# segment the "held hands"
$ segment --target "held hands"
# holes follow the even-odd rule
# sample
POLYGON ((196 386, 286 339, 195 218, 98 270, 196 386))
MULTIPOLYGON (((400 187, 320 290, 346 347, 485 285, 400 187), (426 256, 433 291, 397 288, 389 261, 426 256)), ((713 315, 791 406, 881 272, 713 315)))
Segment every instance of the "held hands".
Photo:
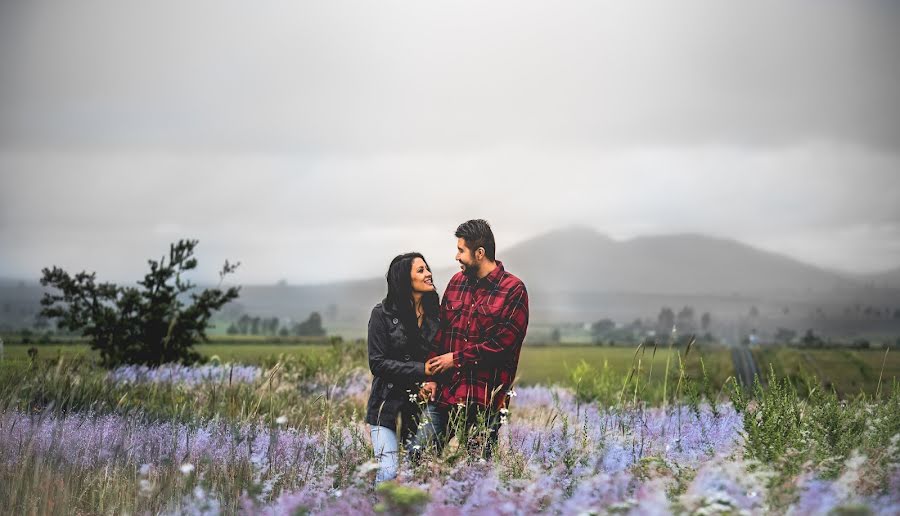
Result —
POLYGON ((436 382, 424 382, 419 392, 419 396, 423 399, 427 401, 434 401, 437 389, 437 385, 436 382))
POLYGON ((427 361, 425 365, 425 373, 429 376, 433 376, 442 373, 455 367, 453 352, 437 356, 427 361))

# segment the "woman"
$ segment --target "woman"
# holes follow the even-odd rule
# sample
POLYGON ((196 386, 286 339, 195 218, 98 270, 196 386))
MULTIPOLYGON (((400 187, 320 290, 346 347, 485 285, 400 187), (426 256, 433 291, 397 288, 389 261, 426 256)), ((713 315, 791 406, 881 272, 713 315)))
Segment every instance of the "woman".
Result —
POLYGON ((393 259, 386 275, 388 290, 386 298, 372 309, 368 330, 368 352, 370 369, 374 377, 365 420, 371 427, 372 444, 379 467, 375 483, 396 478, 399 462, 397 420, 401 420, 400 435, 405 443, 415 434, 420 410, 416 402, 419 391, 418 383, 426 380, 424 363, 438 329, 439 299, 434 286, 430 269, 422 254, 414 252, 400 255, 393 259))

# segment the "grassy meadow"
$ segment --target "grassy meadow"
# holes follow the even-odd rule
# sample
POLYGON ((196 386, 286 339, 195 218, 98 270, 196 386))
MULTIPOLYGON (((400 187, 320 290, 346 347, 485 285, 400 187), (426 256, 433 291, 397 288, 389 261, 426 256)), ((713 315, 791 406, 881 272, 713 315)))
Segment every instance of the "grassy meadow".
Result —
MULTIPOLYGON (((834 388, 843 398, 864 392, 873 395, 881 378, 881 390, 890 390, 894 378, 900 380, 900 350, 893 350, 885 354, 885 350, 819 349, 806 349, 782 347, 759 347, 751 350, 760 370, 768 377, 770 364, 778 377, 790 377, 799 384, 814 378, 827 388, 834 388)), ((587 372, 599 375, 606 369, 609 375, 618 377, 627 374, 633 367, 639 377, 644 376, 652 387, 662 383, 667 361, 670 378, 678 369, 677 351, 661 346, 657 348, 617 347, 566 344, 525 346, 520 356, 518 382, 522 385, 559 385, 572 386, 578 365, 587 366, 587 372)), ((196 349, 207 358, 216 357, 220 363, 266 364, 275 362, 281 357, 321 357, 328 354, 331 346, 325 342, 299 343, 289 340, 273 343, 271 339, 242 337, 238 339, 217 339, 211 343, 197 345, 196 349)), ((719 388, 735 373, 729 348, 715 346, 696 346, 684 359, 685 373, 692 378, 702 378, 701 360, 711 383, 719 388)), ((47 344, 35 346, 41 359, 51 359, 57 357, 91 359, 94 355, 87 344, 47 344)), ((5 346, 5 356, 9 361, 29 361, 27 351, 31 346, 14 344, 5 346)))
POLYGON ((21 514, 179 513, 184 514, 573 514, 896 514, 900 508, 900 389, 896 389, 897 355, 880 351, 755 349, 756 361, 772 360, 775 374, 751 390, 736 385, 729 350, 698 346, 690 348, 616 348, 593 346, 525 347, 520 360, 520 377, 492 461, 483 461, 455 437, 441 453, 430 449, 422 463, 412 464, 402 457, 399 481, 372 488, 376 464, 363 416, 371 378, 362 344, 228 343, 199 345, 209 363, 191 366, 98 368, 87 345, 41 345, 35 360, 28 358, 28 346, 6 345, 0 368, 0 497, 6 512, 21 514), (826 378, 836 390, 805 388, 810 374, 826 378), (876 392, 877 379, 884 362, 881 392, 876 392))
POLYGON ((849 396, 862 392, 874 395, 881 379, 881 390, 892 389, 892 379, 900 379, 900 350, 807 349, 779 347, 757 349, 753 350, 754 357, 764 375, 770 375, 770 365, 776 376, 792 378, 798 382, 813 376, 827 389, 833 388, 842 395, 849 396))

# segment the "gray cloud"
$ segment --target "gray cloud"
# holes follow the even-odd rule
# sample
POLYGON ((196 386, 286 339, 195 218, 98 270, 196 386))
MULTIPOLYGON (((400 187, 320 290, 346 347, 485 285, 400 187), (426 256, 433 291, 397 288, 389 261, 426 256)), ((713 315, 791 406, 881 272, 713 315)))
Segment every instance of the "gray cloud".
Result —
POLYGON ((180 237, 198 237, 208 262, 218 263, 228 257, 245 261, 244 280, 272 282, 283 276, 297 283, 376 275, 393 254, 410 249, 422 249, 437 267, 452 266, 455 225, 469 217, 485 217, 495 225, 501 250, 542 231, 573 224, 587 225, 618 238, 660 233, 697 232, 733 238, 823 266, 855 271, 879 270, 900 264, 897 158, 855 148, 814 147, 751 153, 733 148, 666 148, 568 154, 519 148, 473 154, 326 158, 247 156, 72 155, 0 157, 2 220, 0 230, 2 274, 30 274, 58 260, 72 268, 93 268, 129 278, 141 270, 145 258, 162 252, 168 242, 180 237), (68 168, 84 172, 59 173, 68 168))
POLYGON ((47 264, 96 270, 115 279, 132 279, 176 237, 200 237, 202 262, 209 271, 226 257, 245 261, 241 281, 320 281, 380 274, 392 254, 412 248, 423 250, 436 267, 452 265, 454 226, 469 217, 487 217, 496 227, 501 248, 569 223, 587 225, 619 238, 690 231, 730 237, 827 267, 866 272, 900 265, 900 151, 900 62, 896 58, 900 7, 890 2, 672 2, 360 2, 274 3, 87 0, 71 4, 36 1, 0 3, 0 275, 35 276, 47 264))
POLYGON ((26 2, 4 4, 0 37, 5 74, 0 79, 0 138, 9 145, 49 145, 231 149, 337 154, 399 152, 417 149, 437 152, 520 144, 588 146, 730 144, 776 146, 832 141, 895 149, 900 135, 900 63, 896 58, 900 7, 890 2, 751 2, 738 5, 715 2, 571 2, 377 2, 258 3, 90 0, 73 4, 26 2))

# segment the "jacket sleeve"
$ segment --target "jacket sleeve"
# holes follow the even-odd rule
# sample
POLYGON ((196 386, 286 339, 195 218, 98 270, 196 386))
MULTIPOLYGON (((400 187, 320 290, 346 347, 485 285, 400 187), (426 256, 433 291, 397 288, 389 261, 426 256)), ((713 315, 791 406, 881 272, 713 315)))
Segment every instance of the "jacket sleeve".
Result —
POLYGON ((369 321, 368 330, 368 354, 370 370, 374 376, 380 377, 392 381, 420 382, 425 380, 424 362, 394 360, 387 357, 390 336, 384 325, 382 318, 377 312, 373 311, 369 321))
POLYGON ((454 361, 460 367, 466 367, 480 360, 490 360, 498 358, 523 340, 526 332, 529 318, 528 296, 524 284, 518 284, 510 293, 504 304, 499 322, 493 326, 480 342, 470 342, 469 345, 454 354, 454 361))
POLYGON ((447 295, 445 292, 444 297, 444 301, 441 303, 439 316, 438 329, 432 341, 428 343, 429 347, 426 362, 430 359, 450 351, 448 343, 445 342, 445 335, 449 335, 446 326, 448 323, 447 313, 444 307, 445 307, 447 300, 447 295))

